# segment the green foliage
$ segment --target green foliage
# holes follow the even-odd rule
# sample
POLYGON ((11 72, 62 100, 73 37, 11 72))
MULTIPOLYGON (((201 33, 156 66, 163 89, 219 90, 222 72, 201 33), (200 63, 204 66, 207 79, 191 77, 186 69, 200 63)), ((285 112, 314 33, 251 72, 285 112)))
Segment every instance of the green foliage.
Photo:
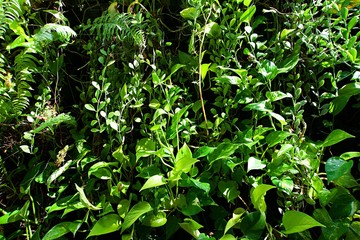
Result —
POLYGON ((215 0, 115 2, 108 6, 100 5, 84 7, 88 3, 76 1, 71 12, 79 14, 69 21, 65 17, 66 8, 61 1, 46 6, 40 1, 0 0, 0 37, 3 42, 0 59, 0 133, 4 136, 0 143, 0 196, 9 196, 2 203, 0 222, 0 238, 11 239, 26 235, 27 239, 98 239, 110 236, 125 239, 317 239, 354 239, 360 237, 359 217, 360 205, 356 195, 359 188, 359 153, 355 149, 359 135, 356 125, 348 126, 348 113, 359 107, 359 64, 358 23, 359 5, 352 1, 318 1, 307 3, 296 1, 263 2, 247 0, 219 1, 215 0), (69 103, 67 90, 61 91, 62 87, 78 91, 73 103, 69 103), (93 18, 88 15, 98 7, 102 7, 93 18), (79 59, 79 66, 71 66, 79 59))

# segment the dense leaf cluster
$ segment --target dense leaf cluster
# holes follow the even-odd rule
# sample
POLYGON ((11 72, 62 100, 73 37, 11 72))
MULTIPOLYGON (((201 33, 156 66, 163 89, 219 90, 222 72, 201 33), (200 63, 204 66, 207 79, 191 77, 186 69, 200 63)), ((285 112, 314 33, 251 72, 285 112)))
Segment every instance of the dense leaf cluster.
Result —
POLYGON ((174 1, 168 0, 154 1, 146 0, 106 2, 100 1, 58 1, 0 0, 0 131, 0 239, 100 239, 111 236, 123 239, 347 239, 360 239, 359 166, 358 139, 360 135, 358 117, 360 104, 359 5, 355 0, 319 1, 194 0, 174 1))

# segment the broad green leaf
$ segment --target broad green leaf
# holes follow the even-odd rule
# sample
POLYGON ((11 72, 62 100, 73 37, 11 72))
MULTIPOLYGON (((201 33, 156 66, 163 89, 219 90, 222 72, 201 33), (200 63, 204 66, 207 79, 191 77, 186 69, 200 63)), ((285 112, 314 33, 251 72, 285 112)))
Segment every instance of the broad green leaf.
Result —
POLYGON ((227 234, 223 236, 219 239, 222 240, 234 240, 238 239, 231 234, 227 234))
POLYGON ((18 210, 14 210, 14 211, 7 213, 4 215, 0 217, 0 225, 6 224, 18 221, 24 218, 24 217, 19 214, 20 211, 18 210))
POLYGON ((118 214, 116 214, 112 213, 104 216, 97 221, 96 221, 89 234, 87 237, 88 238, 92 236, 97 236, 106 234, 117 231, 121 228, 121 220, 118 214))
POLYGON ((248 7, 251 3, 252 1, 252 0, 244 0, 243 2, 244 6, 248 7))
POLYGON ((287 58, 283 61, 279 63, 278 68, 278 74, 283 73, 287 73, 294 68, 297 64, 299 60, 299 54, 295 54, 287 58))
POLYGON ((267 207, 266 205, 265 198, 266 192, 276 187, 274 186, 265 184, 261 184, 256 187, 257 188, 252 188, 250 192, 250 195, 251 201, 256 209, 257 209, 262 212, 265 212, 267 207))
POLYGON ((4 215, 0 217, 0 225, 5 224, 11 223, 27 218, 29 205, 30 205, 30 201, 28 199, 20 210, 15 210, 4 215))
POLYGON ((140 190, 141 191, 146 189, 160 186, 166 184, 166 179, 161 175, 153 175, 155 176, 151 176, 144 184, 140 190))
POLYGON ((254 157, 250 157, 248 160, 247 165, 247 172, 251 171, 252 170, 257 170, 262 169, 266 167, 266 164, 263 164, 261 160, 254 157))
POLYGON ((209 63, 205 64, 201 64, 201 74, 202 80, 204 80, 207 74, 209 67, 211 64, 209 63))
POLYGON ((58 239, 64 235, 70 232, 72 232, 74 235, 76 232, 80 227, 82 223, 82 221, 74 221, 72 222, 63 222, 59 223, 53 227, 46 233, 42 239, 43 240, 49 240, 58 239))
POLYGON ((267 60, 263 60, 259 69, 259 73, 263 76, 268 80, 270 81, 274 79, 277 75, 278 73, 278 69, 274 62, 267 60))
POLYGON ((140 202, 134 205, 126 215, 124 219, 123 225, 122 225, 121 229, 121 233, 122 233, 127 229, 133 225, 137 219, 146 213, 151 211, 153 210, 150 204, 149 203, 144 201, 145 202, 140 202))
POLYGON ((287 125, 287 123, 285 119, 281 115, 276 113, 269 110, 268 112, 270 116, 274 118, 279 121, 281 125, 287 125))
POLYGON ((214 164, 212 163, 214 162, 221 159, 227 159, 233 155, 235 151, 239 148, 239 144, 230 143, 226 142, 222 142, 224 143, 219 144, 215 150, 208 155, 208 160, 210 164, 214 164))
POLYGON ((268 143, 269 147, 272 147, 286 139, 288 137, 292 135, 290 132, 280 131, 274 131, 270 133, 266 136, 266 142, 268 143))
POLYGON ((78 192, 79 192, 80 200, 88 209, 93 210, 99 210, 102 208, 97 207, 90 203, 90 202, 87 198, 83 189, 84 188, 79 187, 76 183, 75 186, 78 192))
POLYGON ((187 65, 181 64, 176 64, 172 66, 170 72, 170 73, 166 78, 165 80, 168 80, 172 78, 170 77, 180 69, 186 66, 187 65))
POLYGON ((149 156, 153 154, 155 154, 155 142, 152 140, 148 138, 144 138, 140 140, 139 140, 136 145, 136 158, 137 160, 141 158, 141 157, 145 157, 149 156))
POLYGON ((184 143, 183 147, 181 147, 178 153, 177 153, 174 166, 175 166, 175 171, 181 171, 185 173, 188 173, 190 170, 193 164, 194 164, 200 160, 198 160, 192 157, 192 154, 190 148, 186 145, 188 144, 184 143))
POLYGON ((256 11, 256 6, 254 5, 250 7, 240 16, 240 23, 245 22, 249 24, 252 18, 256 11))
POLYGON ((190 20, 194 20, 198 17, 199 13, 199 12, 196 8, 192 7, 190 7, 185 9, 180 12, 181 17, 183 17, 185 19, 190 20))
POLYGON ((93 105, 89 104, 85 104, 84 106, 87 110, 91 111, 96 112, 96 111, 93 105))
POLYGON ((93 175, 99 178, 99 179, 106 180, 111 179, 112 175, 112 172, 109 167, 112 166, 118 167, 118 163, 116 162, 97 162, 89 168, 88 173, 88 177, 92 176, 93 175))
POLYGON ((360 239, 360 223, 359 221, 355 221, 351 223, 350 227, 350 231, 347 232, 345 240, 347 240, 360 239))
POLYGON ((272 102, 280 100, 284 98, 292 98, 292 95, 289 93, 287 93, 287 94, 280 91, 274 91, 270 92, 266 92, 266 97, 272 102))
POLYGON ((323 147, 328 147, 336 144, 346 139, 351 138, 352 138, 356 137, 344 131, 339 129, 335 129, 337 130, 333 130, 327 137, 321 145, 323 147))
POLYGON ((123 163, 126 161, 128 161, 129 157, 123 153, 123 150, 121 145, 119 148, 112 153, 112 155, 116 160, 122 164, 123 163))
POLYGON ((156 215, 152 213, 148 214, 147 215, 144 219, 141 220, 141 221, 145 226, 154 227, 160 227, 166 224, 167 220, 166 215, 164 212, 158 212, 156 215))
POLYGON ((356 158, 360 157, 360 152, 346 152, 342 154, 341 153, 340 158, 341 158, 345 160, 350 160, 348 159, 356 158))
POLYGON ((349 96, 339 96, 337 97, 331 101, 329 109, 329 112, 335 115, 337 115, 344 109, 348 102, 350 98, 349 96))
POLYGON ((172 139, 176 137, 178 133, 179 123, 181 119, 181 118, 187 111, 191 106, 192 105, 187 105, 187 106, 182 108, 174 114, 171 120, 172 122, 170 129, 168 133, 169 140, 170 139, 172 139))
POLYGON ((182 228, 192 236, 196 239, 199 237, 200 233, 199 229, 204 227, 195 221, 189 218, 185 218, 183 223, 179 223, 180 227, 182 228))
POLYGON ((74 160, 70 160, 68 161, 63 165, 54 171, 49 177, 46 182, 47 187, 50 188, 50 184, 54 181, 66 171, 70 166, 73 161, 74 160))
POLYGON ((242 220, 240 224, 240 228, 242 232, 246 235, 247 239, 261 239, 260 237, 262 234, 265 228, 266 224, 266 216, 264 212, 256 211, 257 212, 252 212, 246 215, 242 220))
POLYGON ((286 176, 279 178, 275 177, 271 177, 272 183, 280 190, 284 192, 289 195, 290 195, 294 187, 294 184, 292 178, 288 176, 286 176))
POLYGON ((332 157, 327 160, 325 165, 325 169, 327 176, 327 178, 329 182, 337 179, 350 172, 353 165, 353 161, 346 161, 339 157, 332 157))
POLYGON ((280 38, 282 40, 286 38, 286 37, 294 31, 296 30, 294 29, 284 29, 281 31, 280 38))
POLYGON ((117 207, 117 211, 119 216, 122 218, 124 218, 130 207, 130 201, 127 199, 122 199, 119 203, 117 207))
POLYGON ((214 22, 209 22, 211 23, 206 24, 204 30, 205 34, 207 34, 211 36, 212 37, 216 38, 220 36, 221 34, 221 29, 218 23, 214 22))
POLYGON ((229 202, 230 202, 239 196, 240 192, 238 190, 238 185, 236 182, 236 181, 229 180, 227 181, 220 181, 218 184, 218 189, 227 200, 229 202))
MULTIPOLYGON (((347 26, 347 29, 350 30, 358 23, 359 17, 355 15, 356 16, 352 17, 347 26)), ((355 4, 359 4, 356 0, 355 2, 354 0, 355 4)))
POLYGON ((346 189, 341 187, 337 187, 337 188, 331 190, 334 192, 334 196, 330 199, 331 206, 329 212, 330 215, 333 220, 337 220, 344 219, 349 217, 353 217, 354 215, 358 210, 360 206, 359 205, 359 201, 346 189))
POLYGON ((215 149, 214 147, 204 146, 203 146, 196 150, 196 151, 193 156, 196 158, 199 158, 204 157, 208 155, 214 151, 215 149))
POLYGON ((296 211, 291 211, 293 210, 289 211, 286 211, 283 216, 282 221, 283 224, 285 228, 285 232, 283 233, 287 234, 298 233, 314 227, 327 227, 317 221, 310 216, 302 212, 296 211))
POLYGON ((224 234, 226 234, 232 227, 241 222, 241 218, 242 216, 246 211, 246 210, 242 208, 239 208, 235 209, 232 217, 227 223, 225 227, 224 234))

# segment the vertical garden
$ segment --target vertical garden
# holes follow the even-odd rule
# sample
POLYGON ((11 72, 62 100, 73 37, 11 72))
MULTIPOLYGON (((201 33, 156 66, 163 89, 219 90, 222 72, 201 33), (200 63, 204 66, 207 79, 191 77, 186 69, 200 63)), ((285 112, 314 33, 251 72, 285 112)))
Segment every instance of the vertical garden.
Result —
POLYGON ((219 239, 223 240, 289 239, 360 240, 360 120, 360 3, 356 0, 279 1, 237 0, 119 0, 115 2, 96 0, 0 0, 0 240, 23 239, 104 239, 111 237, 118 239, 219 239))

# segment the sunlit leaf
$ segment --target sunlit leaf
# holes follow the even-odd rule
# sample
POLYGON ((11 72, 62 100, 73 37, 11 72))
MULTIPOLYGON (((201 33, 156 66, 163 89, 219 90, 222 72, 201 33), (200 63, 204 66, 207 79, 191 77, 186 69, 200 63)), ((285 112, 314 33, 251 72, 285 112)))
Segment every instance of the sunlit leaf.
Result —
POLYGON ((229 230, 237 224, 241 222, 241 219, 243 215, 246 211, 246 210, 242 208, 238 208, 234 210, 232 217, 227 223, 225 227, 224 233, 225 235, 228 231, 229 230))
POLYGON ((123 224, 121 228, 121 233, 133 225, 137 219, 146 213, 151 211, 153 210, 151 206, 148 202, 140 202, 136 204, 135 204, 125 216, 123 224))
POLYGON ((79 187, 76 183, 75 186, 78 192, 79 192, 80 200, 88 209, 93 210, 99 210, 102 208, 97 207, 90 203, 90 202, 87 198, 83 189, 84 188, 79 187))
POLYGON ((160 186, 166 184, 166 179, 161 175, 153 175, 155 176, 151 176, 144 184, 140 190, 141 191, 146 189, 160 186))
POLYGON ((89 234, 87 237, 88 238, 92 236, 97 236, 102 235, 113 232, 118 231, 121 227, 121 220, 118 214, 109 214, 104 216, 97 221, 96 221, 89 234))
POLYGON ((332 157, 327 160, 325 165, 325 169, 327 176, 328 181, 332 181, 337 179, 350 172, 351 169, 353 165, 353 161, 346 161, 339 157, 332 157))
POLYGON ((275 188, 275 186, 264 184, 260 184, 255 188, 251 189, 250 193, 251 201, 256 209, 257 209, 262 212, 265 212, 266 210, 266 205, 265 198, 266 192, 274 188, 275 188))
POLYGON ((349 138, 353 138, 356 137, 344 131, 339 129, 335 129, 330 133, 321 145, 323 147, 328 147, 336 144, 340 142, 349 138))
POLYGON ((198 223, 194 220, 189 218, 185 218, 183 223, 179 223, 180 227, 182 228, 192 236, 197 239, 199 237, 200 233, 199 229, 204 227, 198 223))
POLYGON ((194 20, 198 17, 199 13, 197 9, 193 7, 190 7, 185 9, 180 12, 181 17, 184 17, 182 18, 190 20, 194 20))
POLYGON ((317 221, 310 216, 302 212, 296 211, 286 211, 283 216, 282 221, 283 224, 285 228, 285 234, 287 234, 298 233, 314 227, 327 227, 317 221))

